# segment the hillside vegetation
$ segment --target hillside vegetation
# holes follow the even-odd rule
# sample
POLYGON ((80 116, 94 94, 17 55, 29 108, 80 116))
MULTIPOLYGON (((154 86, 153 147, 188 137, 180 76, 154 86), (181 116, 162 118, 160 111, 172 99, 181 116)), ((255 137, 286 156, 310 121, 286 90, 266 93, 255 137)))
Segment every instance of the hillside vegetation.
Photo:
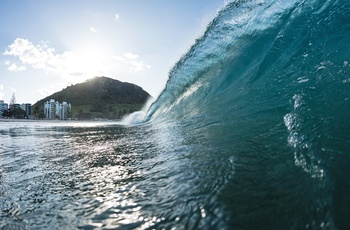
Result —
POLYGON ((148 99, 150 95, 140 87, 134 84, 122 82, 117 80, 105 77, 96 77, 83 83, 72 85, 39 101, 33 105, 33 109, 34 113, 43 112, 44 104, 47 101, 51 99, 61 102, 66 101, 72 105, 72 117, 73 119, 77 118, 82 120, 98 118, 111 119, 119 119, 125 115, 141 109, 148 99))

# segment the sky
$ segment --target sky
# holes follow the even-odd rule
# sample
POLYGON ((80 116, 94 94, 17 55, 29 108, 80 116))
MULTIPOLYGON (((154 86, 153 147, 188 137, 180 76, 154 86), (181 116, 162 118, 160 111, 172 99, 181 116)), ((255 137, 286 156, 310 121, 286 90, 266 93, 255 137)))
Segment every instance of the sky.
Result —
POLYGON ((104 76, 138 85, 155 97, 164 89, 170 70, 175 64, 204 32, 207 25, 225 5, 227 0, 178 0, 174 1, 162 0, 62 0, 1 0, 0 5, 0 99, 10 104, 11 96, 15 93, 17 103, 34 103, 41 99, 65 88, 70 85, 85 81, 96 76, 104 76))

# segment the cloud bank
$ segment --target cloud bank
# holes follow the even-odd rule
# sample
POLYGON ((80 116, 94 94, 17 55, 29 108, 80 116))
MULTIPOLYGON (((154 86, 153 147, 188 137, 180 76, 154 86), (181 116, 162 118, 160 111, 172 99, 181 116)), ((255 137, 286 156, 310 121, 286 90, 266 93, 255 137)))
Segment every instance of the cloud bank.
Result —
MULTIPOLYGON (((35 46, 33 43, 26 39, 17 38, 12 44, 8 46, 3 55, 5 55, 17 57, 22 64, 29 65, 35 69, 42 70, 46 72, 51 71, 56 71, 63 68, 65 61, 72 55, 68 52, 64 52, 63 54, 56 54, 54 49, 48 47, 47 42, 41 42, 41 44, 35 46)), ((22 71, 26 70, 26 66, 18 66, 18 64, 11 63, 10 61, 6 61, 7 66, 10 71, 22 71)))
MULTIPOLYGON (((8 46, 3 55, 11 56, 17 58, 17 63, 6 61, 5 66, 6 64, 8 70, 14 72, 25 71, 28 66, 47 73, 52 72, 57 73, 64 77, 76 78, 88 75, 90 77, 100 75, 109 76, 107 75, 120 74, 126 67, 130 72, 137 73, 152 67, 141 61, 139 55, 127 52, 122 55, 109 55, 98 50, 88 50, 95 47, 86 47, 85 53, 79 53, 70 51, 66 51, 60 54, 55 52, 55 49, 48 46, 49 42, 42 41, 39 45, 35 45, 27 39, 17 38, 12 44, 8 46)), ((90 28, 93 32, 94 28, 90 28)))

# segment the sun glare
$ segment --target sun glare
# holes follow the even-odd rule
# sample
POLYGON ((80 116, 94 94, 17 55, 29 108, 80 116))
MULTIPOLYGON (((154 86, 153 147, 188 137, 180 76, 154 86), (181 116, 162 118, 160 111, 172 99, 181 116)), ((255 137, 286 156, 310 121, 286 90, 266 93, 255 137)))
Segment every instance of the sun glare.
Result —
POLYGON ((102 45, 98 43, 84 43, 73 49, 69 58, 67 59, 66 68, 67 75, 70 75, 70 80, 73 75, 76 81, 83 81, 96 76, 106 75, 110 75, 114 64, 110 62, 111 56, 109 51, 102 45))

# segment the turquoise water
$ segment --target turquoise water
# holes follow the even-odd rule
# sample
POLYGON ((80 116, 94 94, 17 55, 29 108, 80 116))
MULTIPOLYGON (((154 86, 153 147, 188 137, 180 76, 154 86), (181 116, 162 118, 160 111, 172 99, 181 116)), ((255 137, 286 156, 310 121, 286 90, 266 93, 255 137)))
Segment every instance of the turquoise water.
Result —
POLYGON ((2 228, 59 229, 63 228, 148 229, 176 228, 181 229, 350 229, 350 223, 350 121, 350 1, 281 1, 257 0, 253 1, 238 1, 227 5, 210 24, 205 32, 171 70, 166 88, 151 106, 140 124, 140 113, 136 115, 139 124, 131 126, 109 123, 0 123, 1 193, 0 197, 1 211, 0 222, 2 228))
POLYGON ((220 188, 214 187, 210 189, 218 191, 218 200, 222 201, 228 212, 228 226, 237 228, 268 229, 298 229, 302 228, 321 229, 350 229, 350 224, 346 217, 350 215, 350 181, 348 177, 350 170, 350 121, 350 1, 237 1, 224 8, 209 26, 204 36, 199 39, 170 72, 166 88, 155 103, 150 108, 145 119, 154 123, 166 124, 172 121, 180 126, 181 135, 187 141, 182 141, 179 146, 185 146, 201 158, 208 159, 208 169, 214 176, 207 181, 224 181, 220 188))

